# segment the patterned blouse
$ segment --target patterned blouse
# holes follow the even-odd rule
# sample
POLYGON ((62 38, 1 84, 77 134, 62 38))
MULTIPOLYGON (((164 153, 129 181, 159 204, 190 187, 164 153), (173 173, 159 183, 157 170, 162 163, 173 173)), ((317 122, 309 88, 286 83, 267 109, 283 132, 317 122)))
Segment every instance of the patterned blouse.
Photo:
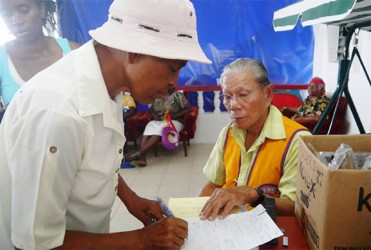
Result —
MULTIPOLYGON (((168 101, 164 102, 161 98, 155 100, 151 106, 151 109, 159 116, 163 117, 163 120, 165 117, 165 112, 168 108, 170 112, 174 114, 179 112, 183 110, 187 107, 188 103, 188 101, 182 92, 174 91, 172 95, 170 96, 168 101)), ((177 119, 179 122, 183 123, 183 120, 184 119, 181 118, 177 119)))
POLYGON ((309 95, 306 99, 305 99, 301 107, 299 107, 296 113, 292 118, 293 119, 301 117, 320 116, 325 109, 328 103, 329 103, 329 99, 327 96, 323 95, 323 96, 317 98, 313 100, 311 100, 309 95))

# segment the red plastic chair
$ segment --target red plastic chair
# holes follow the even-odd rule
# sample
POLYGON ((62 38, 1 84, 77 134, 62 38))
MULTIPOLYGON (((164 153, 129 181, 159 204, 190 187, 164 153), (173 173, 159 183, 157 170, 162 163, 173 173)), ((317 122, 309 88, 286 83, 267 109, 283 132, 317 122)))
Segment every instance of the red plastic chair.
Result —
POLYGON ((190 146, 190 139, 193 139, 195 135, 196 129, 196 122, 198 115, 198 107, 192 107, 192 112, 186 114, 184 118, 184 128, 183 130, 179 132, 179 141, 183 143, 184 154, 186 158, 187 156, 187 146, 190 146))
POLYGON ((137 146, 137 142, 138 138, 142 135, 146 126, 151 119, 152 121, 152 115, 147 111, 139 111, 133 116, 127 119, 124 125, 125 127, 125 132, 126 142, 124 147, 124 151, 127 152, 127 142, 131 141, 134 142, 134 145, 137 146))
POLYGON ((275 92, 273 96, 272 103, 275 106, 279 109, 283 108, 284 107, 298 107, 302 105, 302 100, 297 96, 293 94, 289 93, 279 92, 275 92))

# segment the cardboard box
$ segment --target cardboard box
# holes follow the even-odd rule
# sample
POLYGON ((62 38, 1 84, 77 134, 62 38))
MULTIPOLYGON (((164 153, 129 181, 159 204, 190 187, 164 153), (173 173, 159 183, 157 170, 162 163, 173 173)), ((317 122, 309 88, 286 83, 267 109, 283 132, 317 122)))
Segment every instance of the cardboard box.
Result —
POLYGON ((335 151, 339 147, 341 143, 345 143, 352 147, 354 152, 371 152, 371 135, 314 135, 312 136, 305 136, 301 138, 299 149, 299 166, 297 176, 297 199, 295 205, 295 214, 306 239, 311 249, 358 250, 371 249, 371 171, 364 170, 330 169, 315 156, 310 147, 312 145, 315 150, 319 151, 335 151))

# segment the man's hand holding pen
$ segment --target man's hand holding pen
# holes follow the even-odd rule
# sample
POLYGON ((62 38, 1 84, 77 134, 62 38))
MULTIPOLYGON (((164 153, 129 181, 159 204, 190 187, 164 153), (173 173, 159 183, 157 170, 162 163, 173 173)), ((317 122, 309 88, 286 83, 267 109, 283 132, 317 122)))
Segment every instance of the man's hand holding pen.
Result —
POLYGON ((159 248, 164 249, 180 249, 188 235, 188 223, 180 218, 172 217, 163 217, 163 218, 143 228, 143 236, 148 244, 148 249, 155 249, 159 248))
POLYGON ((168 217, 158 201, 146 199, 139 196, 134 191, 127 192, 124 188, 126 184, 120 175, 119 180, 119 184, 118 195, 125 205, 130 213, 143 223, 145 227, 137 230, 139 234, 141 245, 144 249, 180 249, 188 235, 188 223, 180 218, 168 217))
POLYGON ((151 221, 150 224, 144 224, 147 226, 143 230, 143 237, 145 238, 145 242, 149 242, 149 248, 174 249, 179 249, 184 244, 184 240, 188 237, 188 224, 186 221, 179 218, 175 218, 174 216, 164 202, 158 197, 157 201, 151 201, 150 208, 153 210, 149 210, 147 214, 147 221, 151 221))

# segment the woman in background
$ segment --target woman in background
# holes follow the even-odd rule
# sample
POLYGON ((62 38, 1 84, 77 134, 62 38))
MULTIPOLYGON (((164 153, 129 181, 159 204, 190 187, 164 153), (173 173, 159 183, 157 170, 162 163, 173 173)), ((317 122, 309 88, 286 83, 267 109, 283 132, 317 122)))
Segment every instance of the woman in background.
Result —
POLYGON ((308 95, 301 106, 299 108, 293 107, 284 107, 280 110, 284 115, 289 116, 294 115, 290 118, 297 122, 303 124, 309 122, 317 122, 326 108, 329 102, 329 98, 324 94, 326 93, 325 86, 325 82, 321 78, 317 77, 313 77, 310 81, 308 85, 308 95))
POLYGON ((192 108, 188 101, 182 92, 177 91, 173 86, 169 86, 168 90, 169 98, 168 100, 164 100, 161 98, 156 99, 151 105, 149 112, 152 114, 153 120, 148 123, 145 128, 142 139, 140 150, 135 152, 129 153, 124 156, 125 160, 130 161, 133 165, 137 165, 143 167, 147 165, 146 157, 146 153, 151 149, 161 142, 162 130, 168 124, 163 121, 166 119, 166 112, 168 111, 174 125, 178 132, 184 128, 184 116, 188 113, 192 111, 192 108))
MULTIPOLYGON (((57 61, 73 49, 80 46, 76 43, 72 42, 62 38, 54 38, 50 36, 44 35, 43 28, 51 33, 55 31, 56 27, 56 22, 55 17, 57 10, 56 2, 52 0, 0 0, 0 15, 15 39, 0 45, 0 95, 3 99, 5 105, 8 105, 15 94, 21 86, 36 74, 57 61)), ((52 84, 53 79, 50 79, 52 84)))

